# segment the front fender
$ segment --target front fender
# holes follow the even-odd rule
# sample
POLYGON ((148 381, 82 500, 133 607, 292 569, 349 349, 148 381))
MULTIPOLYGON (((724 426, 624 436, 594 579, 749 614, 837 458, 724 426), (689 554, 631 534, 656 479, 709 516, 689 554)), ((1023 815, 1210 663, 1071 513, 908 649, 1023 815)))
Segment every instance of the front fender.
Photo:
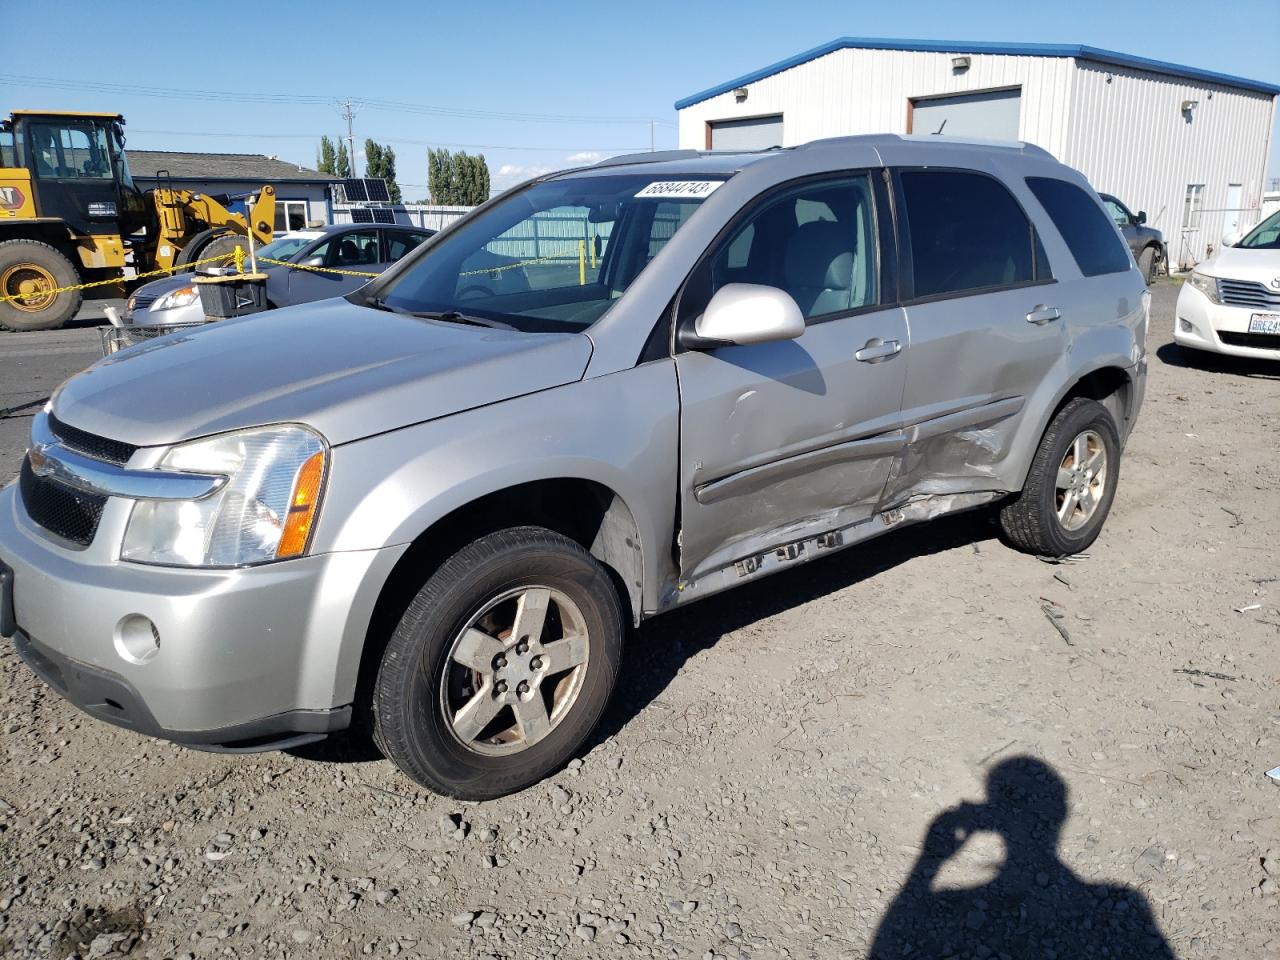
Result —
POLYGON ((315 535, 315 552, 377 549, 410 542, 452 512, 487 495, 533 481, 566 478, 594 481, 612 490, 630 510, 639 534, 643 574, 642 596, 645 609, 655 609, 658 584, 669 575, 669 552, 662 547, 672 541, 677 489, 678 397, 673 362, 667 359, 593 379, 581 381, 334 447, 329 481, 315 535))

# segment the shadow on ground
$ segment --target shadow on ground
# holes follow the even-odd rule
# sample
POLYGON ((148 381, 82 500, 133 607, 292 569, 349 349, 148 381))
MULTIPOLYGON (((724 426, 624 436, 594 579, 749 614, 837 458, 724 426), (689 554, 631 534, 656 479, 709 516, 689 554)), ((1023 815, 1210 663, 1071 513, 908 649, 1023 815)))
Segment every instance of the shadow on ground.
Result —
POLYGON ((1155 354, 1164 364, 1175 367, 1241 376, 1280 380, 1280 362, 1269 360, 1237 357, 1184 348, 1173 342, 1162 345, 1155 354))
POLYGON ((955 957, 1036 958, 1102 958, 1173 960, 1174 953, 1160 931, 1145 895, 1121 884, 1091 884, 1082 879, 1058 858, 1059 836, 1068 811, 1068 787, 1051 766, 1035 758, 1020 755, 1001 762, 988 774, 986 803, 959 805, 938 815, 925 833, 921 852, 907 880, 881 920, 870 951, 870 960, 955 957), (1006 856, 997 877, 978 887, 937 889, 934 883, 941 869, 975 833, 996 832, 1004 842, 1006 856))

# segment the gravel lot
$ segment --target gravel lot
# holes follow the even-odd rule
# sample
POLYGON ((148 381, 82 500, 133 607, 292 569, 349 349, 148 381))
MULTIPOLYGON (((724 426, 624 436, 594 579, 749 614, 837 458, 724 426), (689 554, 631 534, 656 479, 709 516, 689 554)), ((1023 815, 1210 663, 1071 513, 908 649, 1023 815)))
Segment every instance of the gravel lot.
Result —
MULTIPOLYGON (((1170 344, 1175 285, 1156 287, 1150 384, 1109 524, 1086 560, 1055 566, 1001 547, 987 514, 971 514, 908 530, 651 622, 632 639, 617 698, 598 740, 564 773, 515 797, 480 805, 446 801, 419 791, 358 742, 335 742, 303 755, 217 756, 176 748, 89 720, 45 689, 7 648, 0 651, 0 955, 23 957, 567 957, 848 957, 879 956, 1068 957, 1108 944, 1115 956, 1253 957, 1280 956, 1280 787, 1263 774, 1280 763, 1279 659, 1280 365, 1188 361, 1170 344)), ((88 328, 46 334, 0 334, 0 408, 35 398, 94 358, 98 333, 88 328)), ((0 483, 17 474, 30 419, 0 419, 0 483)))

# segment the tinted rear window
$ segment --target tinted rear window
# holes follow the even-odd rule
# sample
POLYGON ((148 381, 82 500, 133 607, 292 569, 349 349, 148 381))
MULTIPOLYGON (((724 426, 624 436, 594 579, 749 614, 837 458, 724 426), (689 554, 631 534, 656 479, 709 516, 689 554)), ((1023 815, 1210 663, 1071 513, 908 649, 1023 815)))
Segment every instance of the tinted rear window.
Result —
POLYGON ((1031 177, 1026 181, 1062 236, 1084 276, 1094 276, 1127 271, 1131 264, 1128 252, 1107 215, 1088 193, 1074 184, 1059 179, 1031 177))
POLYGON ((982 174, 947 171, 905 171, 900 175, 909 226, 914 278, 914 297, 919 298, 1020 284, 1049 279, 1047 267, 1034 230, 1018 202, 1000 182, 982 174))

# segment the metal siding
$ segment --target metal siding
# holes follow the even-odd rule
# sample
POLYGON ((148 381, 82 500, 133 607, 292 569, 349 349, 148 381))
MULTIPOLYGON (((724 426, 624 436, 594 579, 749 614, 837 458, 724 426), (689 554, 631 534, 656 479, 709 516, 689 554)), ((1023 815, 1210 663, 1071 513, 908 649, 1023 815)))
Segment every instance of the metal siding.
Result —
POLYGON ((739 105, 730 91, 678 111, 680 147, 699 149, 705 148, 707 121, 783 113, 785 146, 790 146, 829 136, 885 132, 907 133, 908 101, 917 97, 969 93, 998 88, 1021 87, 1022 108, 1019 138, 1039 145, 1056 154, 1061 148, 1066 125, 1060 120, 1069 101, 1071 61, 1064 58, 973 54, 968 71, 953 72, 950 53, 855 49, 841 49, 747 85, 748 99, 739 105))
POLYGON ((1242 183, 1245 209, 1239 223, 1245 228, 1257 222, 1269 145, 1269 134, 1274 105, 1274 96, 1150 73, 1078 61, 1074 76, 1069 134, 1062 160, 1083 172, 1097 189, 1116 195, 1135 211, 1146 210, 1149 224, 1163 231, 1173 266, 1189 267, 1220 242, 1229 183, 1242 183), (1182 224, 1186 186, 1192 183, 1205 184, 1200 228, 1184 231, 1182 224), (1180 108, 1184 100, 1200 101, 1189 123, 1184 119, 1180 108))

